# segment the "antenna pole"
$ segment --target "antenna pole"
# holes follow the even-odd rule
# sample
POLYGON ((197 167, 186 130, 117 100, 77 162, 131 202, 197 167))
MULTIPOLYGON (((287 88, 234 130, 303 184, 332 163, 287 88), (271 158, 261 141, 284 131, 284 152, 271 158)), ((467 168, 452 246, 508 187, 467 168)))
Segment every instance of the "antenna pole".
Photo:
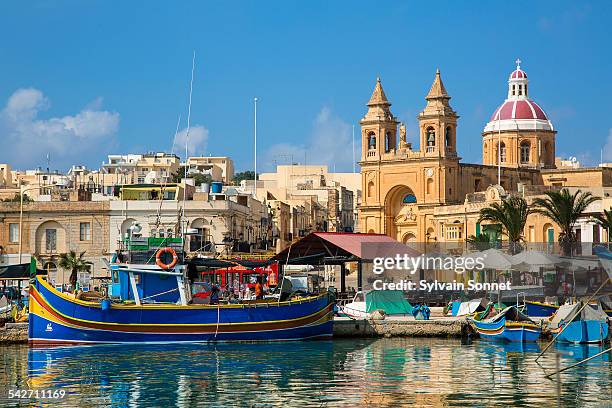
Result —
POLYGON ((257 195, 257 103, 258 99, 256 96, 254 99, 254 191, 253 189, 255 198, 257 195))
POLYGON ((501 107, 498 113, 498 185, 502 186, 501 185, 501 126, 500 122, 501 114, 501 107))
POLYGON ((353 123, 352 128, 352 144, 353 164, 353 173, 357 172, 356 171, 356 167, 355 148, 355 127, 353 123))

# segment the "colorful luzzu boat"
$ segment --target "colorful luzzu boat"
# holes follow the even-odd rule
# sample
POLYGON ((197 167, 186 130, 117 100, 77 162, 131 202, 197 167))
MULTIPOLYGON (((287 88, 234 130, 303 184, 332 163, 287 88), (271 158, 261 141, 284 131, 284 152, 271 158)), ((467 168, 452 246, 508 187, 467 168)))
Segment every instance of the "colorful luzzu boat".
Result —
POLYGON ((556 313, 559 308, 559 306, 554 305, 546 303, 531 301, 525 301, 525 307, 524 311, 528 316, 533 317, 549 317, 556 313))
POLYGON ((512 342, 532 342, 537 341, 541 333, 541 328, 530 319, 519 311, 515 306, 509 306, 496 315, 488 319, 480 320, 470 319, 480 336, 485 339, 512 342))
POLYGON ((57 291, 42 276, 36 276, 30 287, 30 309, 29 342, 35 344, 142 343, 236 341, 276 341, 309 339, 332 337, 333 292, 291 301, 280 301, 276 300, 216 305, 189 304, 184 282, 185 269, 182 265, 168 271, 153 265, 111 265, 113 272, 123 276, 127 286, 123 291, 133 300, 113 301, 106 299, 96 302, 77 299, 71 295, 57 291), (161 292, 167 301, 146 303, 147 286, 161 292), (175 299, 168 299, 169 293, 174 293, 175 299), (173 285, 174 289, 164 290, 173 285))
POLYGON ((586 344, 591 343, 602 343, 608 340, 609 332, 609 328, 607 315, 598 307, 595 308, 590 305, 583 306, 582 301, 575 304, 561 306, 558 311, 552 318, 550 324, 552 333, 557 334, 556 341, 563 343, 586 344))

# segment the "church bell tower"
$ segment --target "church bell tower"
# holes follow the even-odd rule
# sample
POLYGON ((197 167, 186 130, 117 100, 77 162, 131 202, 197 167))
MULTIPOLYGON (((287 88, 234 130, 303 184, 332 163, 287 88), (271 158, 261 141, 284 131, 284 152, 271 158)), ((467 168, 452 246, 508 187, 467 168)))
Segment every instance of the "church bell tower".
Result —
POLYGON ((362 161, 372 161, 381 160, 386 153, 395 153, 397 146, 397 127, 399 123, 390 110, 391 103, 388 100, 383 90, 380 78, 377 78, 376 84, 372 95, 367 105, 369 109, 360 122, 361 126, 362 140, 362 161))

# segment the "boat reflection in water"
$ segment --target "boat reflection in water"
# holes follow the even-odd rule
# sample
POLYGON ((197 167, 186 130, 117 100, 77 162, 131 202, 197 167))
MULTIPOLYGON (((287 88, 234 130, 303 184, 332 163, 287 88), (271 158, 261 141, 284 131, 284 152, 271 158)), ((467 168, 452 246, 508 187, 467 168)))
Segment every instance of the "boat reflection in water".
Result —
MULTIPOLYGON (((211 345, 104 345, 35 349, 28 350, 27 372, 11 372, 8 382, 13 388, 64 389, 67 395, 63 401, 40 400, 31 402, 37 406, 131 406, 138 407, 161 406, 291 406, 310 407, 361 406, 371 404, 382 406, 487 406, 494 405, 527 406, 555 404, 556 384, 545 377, 546 373, 554 371, 557 350, 563 366, 568 366, 582 357, 599 352, 599 348, 568 345, 563 348, 556 344, 538 361, 547 371, 533 361, 541 347, 541 343, 504 343, 476 341, 465 345, 458 340, 428 339, 338 339, 333 341, 266 343, 227 343, 211 345)), ((608 402, 612 387, 609 355, 604 355, 562 374, 562 398, 574 400, 577 405, 600 405, 608 402)), ((20 354, 12 351, 3 353, 9 359, 20 354)))

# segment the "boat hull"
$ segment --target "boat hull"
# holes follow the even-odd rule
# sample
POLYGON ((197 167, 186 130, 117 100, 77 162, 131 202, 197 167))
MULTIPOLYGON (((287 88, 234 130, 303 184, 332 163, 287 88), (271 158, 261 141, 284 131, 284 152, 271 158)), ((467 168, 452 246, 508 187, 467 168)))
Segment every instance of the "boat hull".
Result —
POLYGON ((472 320, 474 325, 481 338, 492 340, 510 342, 533 342, 537 341, 541 333, 541 329, 537 326, 531 323, 513 322, 508 321, 504 318, 491 323, 472 320))
POLYGON ((114 305, 105 311, 96 303, 76 300, 56 291, 44 281, 39 278, 31 290, 29 340, 31 344, 49 344, 126 343, 194 343, 220 341, 284 341, 332 337, 332 318, 333 304, 331 297, 326 295, 288 302, 212 306, 208 305, 197 305, 181 306, 172 304, 130 305, 114 305))
POLYGON ((550 317, 558 310, 558 306, 537 302, 525 301, 526 310, 525 311, 528 316, 533 317, 550 317))
POLYGON ((606 341, 608 337, 609 331, 608 323, 604 321, 592 320, 578 320, 570 323, 563 329, 556 339, 558 342, 565 343, 583 344, 592 343, 602 343, 606 341))

